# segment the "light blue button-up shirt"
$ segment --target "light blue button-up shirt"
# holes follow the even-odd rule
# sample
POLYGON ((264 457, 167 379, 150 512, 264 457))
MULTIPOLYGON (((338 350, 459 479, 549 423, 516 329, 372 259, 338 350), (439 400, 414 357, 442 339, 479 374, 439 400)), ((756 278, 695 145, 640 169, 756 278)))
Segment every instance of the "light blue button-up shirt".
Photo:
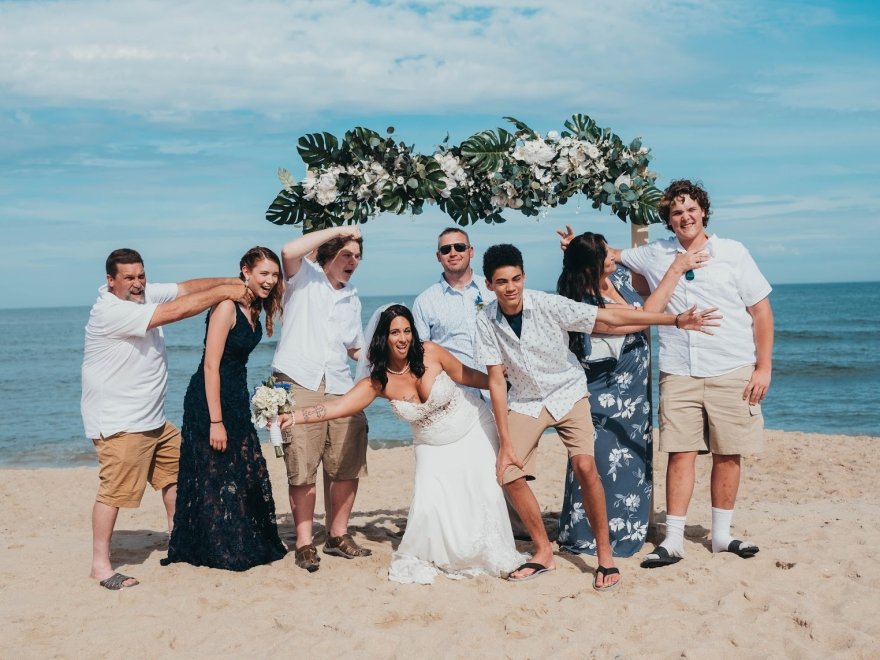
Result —
POLYGON ((474 359, 476 336, 476 316, 482 307, 495 300, 495 295, 491 292, 475 277, 461 290, 455 289, 441 276, 440 280, 428 288, 417 297, 413 306, 413 314, 417 331, 421 340, 436 342, 448 350, 465 365, 485 372, 485 365, 476 365, 474 359))

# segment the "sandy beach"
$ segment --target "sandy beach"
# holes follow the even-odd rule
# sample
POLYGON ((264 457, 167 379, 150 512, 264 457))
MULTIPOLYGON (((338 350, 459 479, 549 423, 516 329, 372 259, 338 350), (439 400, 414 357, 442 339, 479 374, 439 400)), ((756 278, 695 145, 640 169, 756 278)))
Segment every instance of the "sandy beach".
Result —
MULTIPOLYGON (((413 458, 411 447, 369 452, 370 477, 362 482, 352 521, 354 535, 374 551, 372 558, 351 561, 324 556, 320 570, 312 575, 295 567, 293 557, 240 574, 179 564, 162 568, 158 561, 165 556, 164 515, 159 496, 149 490, 140 509, 121 511, 111 549, 115 567, 142 580, 138 587, 115 592, 105 591, 87 577, 91 553, 90 513, 97 482, 97 468, 3 469, 0 490, 0 657, 162 658, 167 657, 573 657, 657 658, 876 657, 880 654, 880 564, 878 560, 880 499, 875 477, 880 467, 879 438, 768 432, 768 452, 746 460, 733 532, 760 544, 761 553, 746 561, 729 554, 712 555, 709 548, 708 459, 699 460, 697 488, 686 531, 686 560, 666 569, 640 570, 638 557, 618 560, 624 583, 614 594, 596 594, 590 587, 596 558, 557 554, 555 573, 521 585, 490 578, 456 581, 440 578, 431 586, 391 584, 385 577, 390 554, 402 535, 412 486, 413 458)), ((565 456, 561 443, 548 436, 542 443, 539 480, 533 483, 549 523, 560 509, 565 456)), ((268 451, 282 540, 292 546, 293 534, 282 464, 268 451)), ((666 455, 657 459, 657 522, 664 520, 663 475, 666 455)), ((317 541, 324 539, 323 515, 317 527, 317 541)))

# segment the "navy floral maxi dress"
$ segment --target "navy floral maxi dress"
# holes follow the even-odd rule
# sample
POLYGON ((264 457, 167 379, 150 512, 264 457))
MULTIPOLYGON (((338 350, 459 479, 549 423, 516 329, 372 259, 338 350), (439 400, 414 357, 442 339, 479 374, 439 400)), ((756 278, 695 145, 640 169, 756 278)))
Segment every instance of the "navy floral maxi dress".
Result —
POLYGON ((235 304, 237 321, 229 333, 219 367, 222 414, 227 433, 227 448, 225 452, 214 451, 209 442, 210 422, 204 383, 204 352, 200 365, 192 377, 184 399, 181 451, 174 525, 167 556, 161 563, 186 562, 195 565, 239 571, 280 559, 287 553, 277 531, 274 504, 267 466, 262 454, 257 433, 250 419, 249 396, 246 367, 247 359, 262 337, 262 329, 259 319, 253 329, 239 306, 235 304))
MULTIPOLYGON (((604 487, 612 550, 615 556, 629 557, 640 550, 646 538, 652 490, 652 408, 649 388, 650 354, 645 331, 626 335, 620 359, 592 363, 584 362, 590 396, 592 419, 595 429, 595 462, 604 487)), ((569 461, 567 468, 562 510, 560 516, 558 542, 563 551, 596 555, 596 541, 583 507, 580 485, 575 478, 569 461)), ((629 269, 619 266, 610 277, 612 284, 628 304, 641 308, 643 300, 633 287, 629 269)), ((587 354, 590 348, 589 335, 581 335, 587 354)), ((596 300, 587 298, 585 302, 596 304, 596 300)))

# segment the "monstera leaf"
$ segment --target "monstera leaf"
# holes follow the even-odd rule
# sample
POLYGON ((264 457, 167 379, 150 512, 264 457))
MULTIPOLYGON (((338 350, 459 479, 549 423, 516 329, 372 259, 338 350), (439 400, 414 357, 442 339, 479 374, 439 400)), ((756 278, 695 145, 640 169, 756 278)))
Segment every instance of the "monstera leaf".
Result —
POLYGON ((497 131, 486 130, 472 136, 462 143, 460 148, 461 156, 476 172, 481 173, 493 172, 499 170, 503 164, 504 158, 517 142, 515 136, 500 127, 497 131))
POLYGON ((629 214, 629 218, 634 224, 641 225, 646 225, 660 222, 658 211, 660 199, 662 195, 661 191, 653 186, 651 186, 642 191, 638 199, 634 204, 629 214))
POLYGON ((582 114, 575 114, 563 124, 576 139, 595 141, 601 137, 605 131, 599 127, 593 119, 586 115, 582 114))
POLYGON ((302 186, 298 184, 289 191, 285 189, 280 192, 266 211, 266 219, 274 224, 281 225, 303 225, 309 210, 310 202, 302 197, 302 186))
POLYGON ((334 164, 339 154, 337 137, 327 132, 322 132, 304 135, 298 141, 298 152, 305 163, 310 166, 317 167, 334 164))
POLYGON ((532 138, 537 137, 537 133, 530 127, 523 122, 513 117, 509 116, 505 116, 504 119, 509 122, 515 125, 518 131, 518 134, 524 137, 532 138))

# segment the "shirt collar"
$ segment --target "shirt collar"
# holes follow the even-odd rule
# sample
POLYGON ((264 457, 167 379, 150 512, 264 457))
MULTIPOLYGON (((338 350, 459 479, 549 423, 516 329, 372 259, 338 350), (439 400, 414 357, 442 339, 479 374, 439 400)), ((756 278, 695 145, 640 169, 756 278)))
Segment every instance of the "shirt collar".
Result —
MULTIPOLYGON (((529 290, 525 289, 523 292, 523 313, 527 310, 531 310, 533 307, 532 299, 529 290)), ((500 303, 497 300, 493 302, 496 306, 495 321, 499 324, 504 316, 500 303)))
MULTIPOLYGON (((456 289, 452 286, 449 283, 445 278, 445 276, 441 273, 439 281, 445 292, 446 291, 459 292, 460 290, 456 289)), ((480 289, 478 285, 477 286, 476 278, 473 274, 473 271, 471 271, 471 279, 469 283, 463 289, 474 288, 480 289)))
MULTIPOLYGON (((672 239, 671 249, 673 252, 684 253, 688 251, 683 247, 678 238, 678 237, 673 235, 672 239)), ((715 234, 710 234, 707 240, 706 245, 710 244, 714 244, 715 234)))

